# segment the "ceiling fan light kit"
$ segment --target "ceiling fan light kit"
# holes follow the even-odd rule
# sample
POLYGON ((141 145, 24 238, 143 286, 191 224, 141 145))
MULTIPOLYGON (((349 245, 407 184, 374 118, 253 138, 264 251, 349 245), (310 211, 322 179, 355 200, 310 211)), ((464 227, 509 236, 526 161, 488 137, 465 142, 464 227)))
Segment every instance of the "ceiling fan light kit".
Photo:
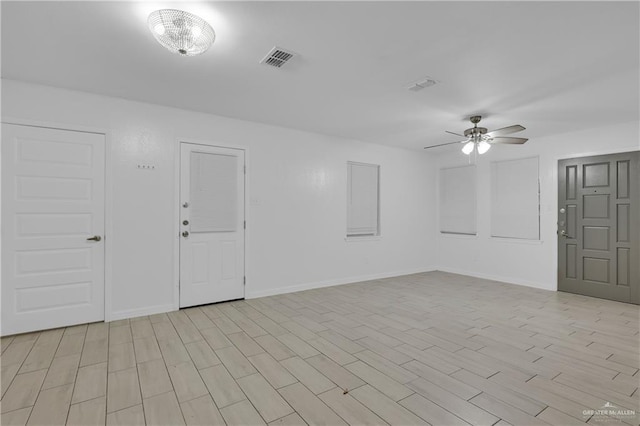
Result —
POLYGON ((160 9, 151 13, 148 18, 148 27, 155 38, 160 44, 173 53, 185 56, 194 56, 204 53, 211 45, 215 39, 215 33, 212 27, 203 19, 195 15, 188 12, 174 9, 160 9))
POLYGON ((462 152, 467 155, 471 155, 474 151, 481 155, 487 152, 493 144, 523 144, 529 139, 525 138, 509 137, 504 137, 504 135, 515 133, 526 129, 520 125, 514 125, 491 131, 486 128, 476 126, 481 120, 481 116, 477 115, 469 118, 474 127, 465 130, 463 134, 447 131, 445 132, 458 136, 463 136, 467 138, 466 140, 441 144, 425 147, 427 149, 454 144, 463 143, 462 152))
POLYGON ((463 146, 462 151, 464 154, 469 155, 472 153, 475 148, 475 143, 473 142, 468 142, 463 146))
POLYGON ((478 151, 479 154, 483 154, 487 152, 491 147, 491 145, 486 141, 483 140, 478 143, 477 143, 476 147, 478 151))

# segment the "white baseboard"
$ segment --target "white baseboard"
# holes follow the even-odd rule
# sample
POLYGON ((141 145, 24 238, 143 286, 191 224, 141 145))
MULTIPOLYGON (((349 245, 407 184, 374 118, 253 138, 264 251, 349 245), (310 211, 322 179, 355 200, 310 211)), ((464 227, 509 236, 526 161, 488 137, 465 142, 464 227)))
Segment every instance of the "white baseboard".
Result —
POLYGON ((512 284, 552 291, 557 291, 557 288, 553 287, 554 283, 544 283, 533 281, 523 280, 519 278, 510 277, 488 274, 480 273, 473 271, 465 270, 457 268, 443 267, 438 267, 437 270, 439 271, 463 275, 479 278, 502 282, 508 284, 512 284))
POLYGON ((162 313, 170 312, 176 310, 173 304, 168 304, 164 305, 159 305, 137 309, 128 310, 113 312, 111 314, 110 321, 114 321, 123 319, 134 318, 142 316, 151 315, 162 313))
POLYGON ((334 286, 372 280, 388 278, 419 273, 435 271, 436 267, 424 267, 407 270, 366 275, 315 282, 300 284, 291 286, 283 287, 260 291, 246 291, 245 296, 246 299, 251 299, 295 292, 312 289, 334 286))
MULTIPOLYGON (((516 278, 480 273, 457 268, 431 266, 399 271, 366 275, 300 284, 291 286, 283 287, 260 291, 248 291, 244 294, 246 299, 252 299, 307 290, 334 286, 395 277, 427 272, 440 271, 496 281, 547 290, 554 291, 558 289, 550 287, 549 283, 543 283, 524 280, 516 278)), ((112 312, 111 317, 111 321, 169 312, 176 310, 174 304, 167 304, 165 305, 159 305, 137 309, 112 312)))

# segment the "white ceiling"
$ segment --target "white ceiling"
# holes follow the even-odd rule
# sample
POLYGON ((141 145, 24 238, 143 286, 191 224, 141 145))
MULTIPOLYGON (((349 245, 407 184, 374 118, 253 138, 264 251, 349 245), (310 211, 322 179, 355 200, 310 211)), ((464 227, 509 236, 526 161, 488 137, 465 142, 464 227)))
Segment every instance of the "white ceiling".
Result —
POLYGON ((461 131, 468 127, 468 115, 483 114, 483 125, 491 129, 519 123, 528 129, 517 136, 535 137, 639 119, 640 8, 638 2, 191 2, 2 2, 2 77, 154 103, 383 144, 414 148, 457 140, 443 130, 461 131), (164 7, 180 8, 201 15, 213 25, 218 38, 209 51, 199 57, 182 57, 169 53, 156 42, 145 25, 149 12, 164 7), (295 51, 300 55, 280 70, 257 63, 275 45, 295 51), (428 75, 440 83, 417 93, 406 90, 408 84, 428 75))

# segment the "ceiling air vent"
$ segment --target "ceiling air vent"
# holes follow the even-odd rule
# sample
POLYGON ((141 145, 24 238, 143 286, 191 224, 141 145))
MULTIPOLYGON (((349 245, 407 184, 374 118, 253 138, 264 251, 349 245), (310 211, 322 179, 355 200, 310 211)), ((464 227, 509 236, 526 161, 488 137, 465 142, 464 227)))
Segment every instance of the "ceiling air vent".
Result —
POLYGON ((418 81, 412 83, 406 88, 410 91, 416 92, 431 86, 436 85, 437 81, 429 77, 426 77, 418 81))
POLYGON ((274 47, 259 63, 278 68, 282 67, 286 63, 295 56, 295 53, 286 50, 279 47, 274 47))

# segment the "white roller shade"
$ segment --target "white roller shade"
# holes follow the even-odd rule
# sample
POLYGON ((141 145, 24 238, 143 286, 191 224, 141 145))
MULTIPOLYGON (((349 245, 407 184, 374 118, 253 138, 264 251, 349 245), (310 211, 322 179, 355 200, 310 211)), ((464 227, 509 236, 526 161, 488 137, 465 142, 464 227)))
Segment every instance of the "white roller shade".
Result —
POLYGON ((348 236, 379 235, 379 165, 348 162, 348 208, 347 231, 348 236))
POLYGON ((476 235, 476 166, 467 166, 443 169, 440 172, 440 231, 444 233, 465 234, 476 235))
POLYGON ((203 232, 228 232, 235 231, 237 226, 237 158, 233 156, 198 152, 192 152, 190 159, 191 176, 190 199, 191 206, 190 229, 192 233, 203 232))
POLYGON ((521 159, 495 162, 491 163, 491 235, 498 237, 539 240, 539 174, 538 157, 521 159))

